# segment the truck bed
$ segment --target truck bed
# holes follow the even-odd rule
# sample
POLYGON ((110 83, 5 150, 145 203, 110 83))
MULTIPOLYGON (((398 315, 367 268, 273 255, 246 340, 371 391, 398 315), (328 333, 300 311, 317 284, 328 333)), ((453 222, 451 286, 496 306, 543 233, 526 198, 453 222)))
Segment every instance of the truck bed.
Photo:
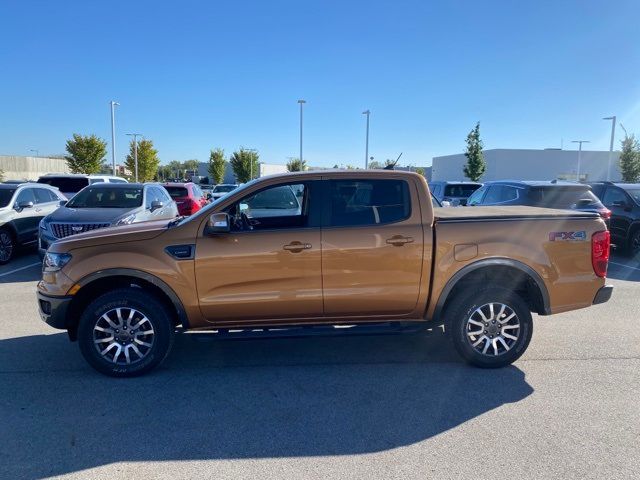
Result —
POLYGON ((436 222, 485 221, 495 220, 542 219, 593 218, 598 217, 597 213, 572 210, 563 210, 524 206, 467 206, 463 207, 446 207, 434 208, 434 217, 436 222))

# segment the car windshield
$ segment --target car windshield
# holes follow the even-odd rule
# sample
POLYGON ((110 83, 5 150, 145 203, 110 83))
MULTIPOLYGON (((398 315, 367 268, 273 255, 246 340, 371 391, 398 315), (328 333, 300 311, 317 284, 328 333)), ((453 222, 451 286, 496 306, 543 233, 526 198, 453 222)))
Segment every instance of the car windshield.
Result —
POLYGON ((168 191, 169 195, 173 198, 187 197, 188 196, 188 192, 187 188, 183 187, 175 186, 165 186, 164 188, 168 191))
POLYGON ((242 203, 246 203, 250 209, 254 210, 259 209, 296 209, 299 205, 295 195, 290 186, 283 186, 281 187, 271 188, 258 193, 252 197, 247 199, 242 203))
POLYGON ((81 191, 71 200, 67 203, 67 207, 72 208, 133 208, 141 206, 143 195, 142 188, 119 188, 97 187, 87 187, 81 191))
POLYGON ((9 203, 15 191, 15 189, 0 189, 0 208, 8 206, 9 203))
POLYGON ((41 177, 38 181, 38 183, 46 184, 51 186, 56 187, 62 192, 69 193, 74 193, 78 192, 84 188, 89 184, 88 178, 80 177, 41 177))
POLYGON ((597 197, 589 189, 571 187, 567 188, 561 187, 542 187, 538 188, 530 188, 529 197, 536 206, 561 209, 592 208, 602 208, 603 206, 597 197))
POLYGON ((468 197, 476 191, 481 185, 465 184, 452 185, 446 185, 445 190, 444 196, 449 197, 468 197))
POLYGON ((640 205, 640 188, 635 188, 633 189, 625 189, 625 190, 633 199, 636 203, 640 205))
POLYGON ((230 192, 236 188, 234 185, 218 185, 213 188, 213 192, 218 193, 226 193, 230 192))

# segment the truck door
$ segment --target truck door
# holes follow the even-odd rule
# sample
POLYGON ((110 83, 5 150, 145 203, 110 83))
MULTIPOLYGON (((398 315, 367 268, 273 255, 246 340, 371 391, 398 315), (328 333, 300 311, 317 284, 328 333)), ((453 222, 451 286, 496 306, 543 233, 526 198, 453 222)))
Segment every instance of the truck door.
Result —
POLYGON ((322 241, 322 263, 324 310, 326 316, 406 315, 415 310, 420 292, 424 249, 423 228, 416 186, 403 178, 376 179, 355 177, 347 179, 339 178, 327 179, 323 182, 324 186, 322 241))

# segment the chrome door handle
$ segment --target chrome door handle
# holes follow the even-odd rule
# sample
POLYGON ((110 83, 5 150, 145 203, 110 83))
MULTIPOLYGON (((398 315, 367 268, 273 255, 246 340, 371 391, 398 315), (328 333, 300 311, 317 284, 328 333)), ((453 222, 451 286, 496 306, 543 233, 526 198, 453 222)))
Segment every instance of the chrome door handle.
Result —
POLYGON ((400 235, 396 235, 386 240, 386 243, 395 246, 402 246, 408 243, 411 243, 415 240, 411 237, 405 237, 400 235))
POLYGON ((311 249, 312 245, 308 243, 303 243, 296 241, 293 242, 284 246, 283 245, 283 249, 289 251, 293 253, 298 253, 306 249, 311 249))

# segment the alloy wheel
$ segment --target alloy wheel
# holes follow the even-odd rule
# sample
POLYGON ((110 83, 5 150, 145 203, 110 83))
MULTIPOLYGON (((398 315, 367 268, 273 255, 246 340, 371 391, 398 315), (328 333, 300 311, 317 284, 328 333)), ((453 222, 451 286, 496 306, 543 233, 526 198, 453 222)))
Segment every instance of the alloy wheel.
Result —
POLYGON ((513 309, 504 303, 494 302, 480 306, 467 319, 465 330, 468 342, 475 351, 483 355, 492 356, 498 356, 506 353, 515 345, 518 340, 520 332, 520 323, 517 315, 513 309))
POLYGON ((93 338, 94 346, 102 357, 111 362, 118 365, 129 365, 137 363, 144 359, 150 352, 154 343, 155 333, 152 323, 143 313, 133 308, 118 307, 103 314, 96 322, 93 329, 93 338))
POLYGON ((6 262, 10 259, 13 252, 13 242, 11 236, 6 232, 0 232, 0 262, 6 262))

